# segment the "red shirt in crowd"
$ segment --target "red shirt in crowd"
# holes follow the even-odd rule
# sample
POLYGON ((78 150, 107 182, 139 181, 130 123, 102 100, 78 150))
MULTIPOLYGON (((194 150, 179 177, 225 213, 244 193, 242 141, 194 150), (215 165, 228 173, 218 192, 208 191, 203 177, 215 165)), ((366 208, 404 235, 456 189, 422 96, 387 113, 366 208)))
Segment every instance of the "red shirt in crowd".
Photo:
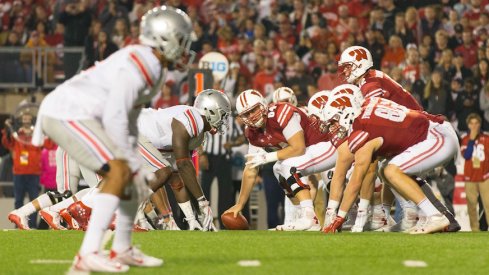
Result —
MULTIPOLYGON (((480 133, 478 137, 476 138, 473 150, 472 157, 467 160, 466 158, 464 165, 464 180, 472 182, 481 182, 489 178, 489 135, 484 133, 480 133)), ((470 135, 467 135, 462 138, 461 144, 462 156, 465 152, 470 139, 470 135)))

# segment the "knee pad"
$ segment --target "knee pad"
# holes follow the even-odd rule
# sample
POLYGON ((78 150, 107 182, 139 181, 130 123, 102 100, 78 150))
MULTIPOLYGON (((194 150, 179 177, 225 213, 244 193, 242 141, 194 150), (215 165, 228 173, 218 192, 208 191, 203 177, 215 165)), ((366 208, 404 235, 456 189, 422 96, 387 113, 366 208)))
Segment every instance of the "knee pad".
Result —
POLYGON ((171 177, 169 180, 170 188, 171 186, 172 190, 179 191, 184 187, 184 184, 180 177, 178 173, 172 173, 171 177))
POLYGON ((286 196, 290 198, 293 198, 295 194, 293 192, 290 186, 287 182, 285 178, 281 176, 279 176, 278 179, 279 184, 282 188, 286 196))
POLYGON ((286 181, 292 192, 293 196, 295 196, 299 191, 307 189, 308 190, 311 188, 306 184, 302 182, 300 178, 303 176, 299 173, 298 173, 296 168, 294 167, 292 167, 290 171, 291 175, 286 181))

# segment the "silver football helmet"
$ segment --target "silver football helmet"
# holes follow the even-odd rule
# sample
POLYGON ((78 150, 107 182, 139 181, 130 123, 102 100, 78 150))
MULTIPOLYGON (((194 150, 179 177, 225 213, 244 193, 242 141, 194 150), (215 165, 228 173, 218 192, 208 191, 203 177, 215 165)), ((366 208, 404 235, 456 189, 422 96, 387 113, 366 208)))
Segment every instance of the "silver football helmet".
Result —
POLYGON ((223 93, 217 90, 211 89, 206 89, 199 93, 196 98, 193 106, 198 109, 201 114, 205 116, 207 120, 213 129, 211 132, 217 132, 222 135, 228 127, 228 119, 231 112, 231 104, 227 96, 223 93))
POLYGON ((148 11, 142 18, 140 25, 140 34, 139 39, 141 44, 155 48, 168 60, 175 63, 180 64, 183 56, 188 56, 189 58, 188 64, 191 64, 196 53, 190 50, 191 43, 196 38, 190 18, 186 13, 179 9, 168 6, 161 6, 148 11))

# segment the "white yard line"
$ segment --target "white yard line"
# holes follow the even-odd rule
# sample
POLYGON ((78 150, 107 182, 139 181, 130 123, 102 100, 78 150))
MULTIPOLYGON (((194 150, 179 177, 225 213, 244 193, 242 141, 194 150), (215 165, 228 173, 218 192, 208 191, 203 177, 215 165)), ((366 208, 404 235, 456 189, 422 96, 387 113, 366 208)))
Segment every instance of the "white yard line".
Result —
POLYGON ((240 266, 247 267, 254 267, 261 266, 261 262, 258 260, 241 260, 236 263, 240 266))
POLYGON ((426 262, 417 260, 406 260, 403 262, 404 266, 409 267, 426 267, 429 265, 426 262))

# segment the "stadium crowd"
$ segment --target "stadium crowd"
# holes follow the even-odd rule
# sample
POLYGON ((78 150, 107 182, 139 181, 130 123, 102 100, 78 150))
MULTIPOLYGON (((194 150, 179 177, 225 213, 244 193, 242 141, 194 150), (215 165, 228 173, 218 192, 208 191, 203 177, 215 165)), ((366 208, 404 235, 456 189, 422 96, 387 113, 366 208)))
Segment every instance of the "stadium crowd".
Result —
MULTIPOLYGON (((429 113, 444 114, 460 133, 469 131, 465 118, 472 113, 481 114, 483 131, 489 129, 489 0, 396 1, 392 0, 260 0, 170 0, 166 1, 138 0, 3 0, 0 4, 0 47, 84 47, 85 57, 82 67, 87 68, 125 46, 138 43, 139 21, 144 13, 154 7, 164 4, 180 8, 190 16, 197 39, 191 46, 198 58, 209 52, 220 51, 230 60, 230 70, 224 81, 214 84, 218 88, 224 90, 233 104, 241 91, 252 88, 262 92, 269 100, 277 87, 286 86, 293 89, 300 105, 304 106, 312 95, 321 90, 330 90, 343 82, 337 77, 337 61, 343 49, 360 44, 371 51, 375 68, 389 75, 411 93, 429 113)), ((153 108, 161 108, 188 103, 190 97, 185 73, 174 69, 169 75, 158 98, 153 101, 153 108)), ((17 58, 2 59, 1 81, 15 82, 29 79, 32 73, 26 65, 32 58, 22 54, 17 58)), ((54 54, 48 57, 52 78, 56 68, 62 68, 66 80, 75 74, 81 56, 77 54, 65 54, 62 65, 60 56, 54 54)))

